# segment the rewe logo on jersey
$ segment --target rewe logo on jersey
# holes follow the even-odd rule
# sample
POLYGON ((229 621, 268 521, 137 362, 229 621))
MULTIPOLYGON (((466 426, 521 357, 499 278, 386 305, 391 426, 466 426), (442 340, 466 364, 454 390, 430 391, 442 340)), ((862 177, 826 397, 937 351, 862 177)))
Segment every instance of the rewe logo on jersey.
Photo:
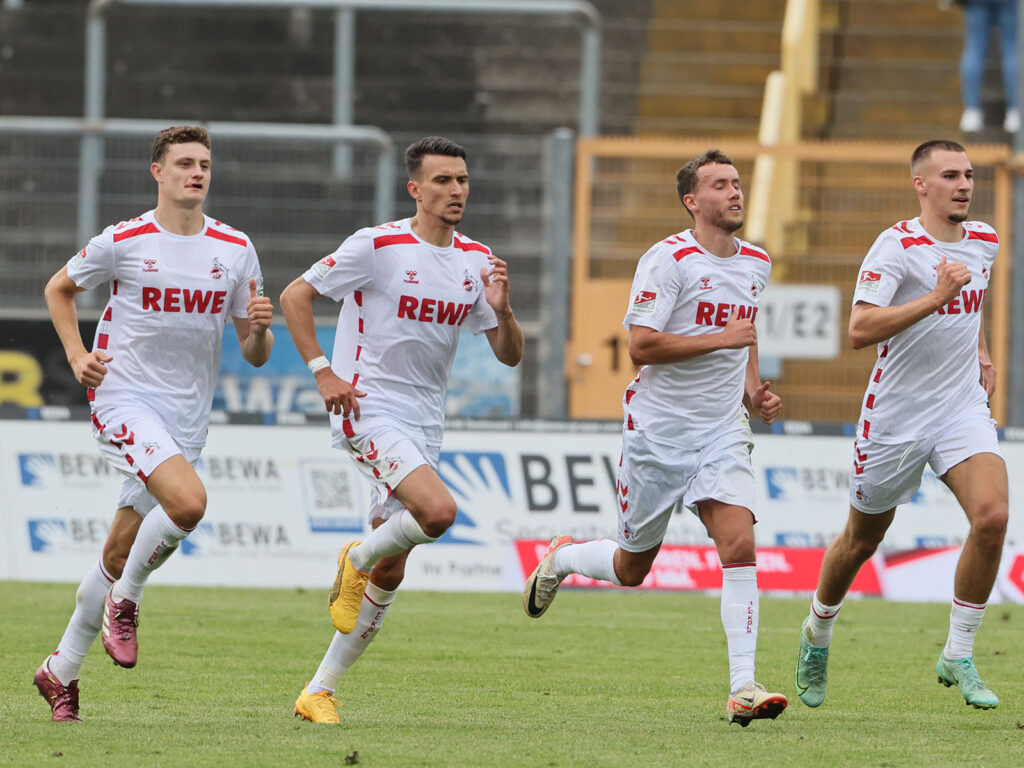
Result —
POLYGON ((955 298, 946 305, 938 309, 937 313, 941 315, 970 314, 980 312, 987 289, 978 289, 976 290, 963 290, 959 296, 955 298))
POLYGON ((411 296, 401 295, 399 299, 397 315, 399 319, 407 319, 440 324, 461 325, 471 308, 473 304, 460 304, 436 299, 426 298, 421 300, 411 296))
POLYGON ((755 320, 758 308, 754 306, 700 301, 697 305, 695 321, 697 325, 724 327, 735 309, 740 319, 746 319, 755 320))
POLYGON ((224 308, 227 291, 210 291, 175 288, 162 289, 154 287, 142 287, 142 309, 173 313, 182 312, 192 314, 220 314, 224 308))

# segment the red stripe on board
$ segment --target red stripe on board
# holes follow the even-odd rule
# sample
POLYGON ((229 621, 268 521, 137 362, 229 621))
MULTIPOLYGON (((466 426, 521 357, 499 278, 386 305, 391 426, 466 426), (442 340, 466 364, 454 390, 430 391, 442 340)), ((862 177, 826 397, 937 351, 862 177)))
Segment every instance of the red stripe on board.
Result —
POLYGON ((148 223, 141 226, 120 232, 114 234, 113 239, 115 243, 126 239, 145 234, 159 233, 159 230, 154 223, 148 223))
POLYGON ((394 245, 418 244, 417 238, 411 234, 398 234, 396 235, 390 235, 380 236, 373 239, 373 244, 375 249, 381 248, 394 245))
POLYGON ((244 239, 227 234, 211 228, 208 228, 205 232, 205 236, 245 247, 247 243, 244 239))

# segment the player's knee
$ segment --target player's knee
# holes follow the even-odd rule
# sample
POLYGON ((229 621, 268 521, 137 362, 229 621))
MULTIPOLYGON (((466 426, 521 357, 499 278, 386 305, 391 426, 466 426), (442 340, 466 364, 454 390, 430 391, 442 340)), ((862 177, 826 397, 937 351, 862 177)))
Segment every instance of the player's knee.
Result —
POLYGON ((165 511, 168 515, 177 525, 186 530, 192 530, 197 526, 204 516, 207 502, 205 491, 201 491, 184 495, 171 505, 164 504, 165 511))
POLYGON ((862 533, 860 534, 849 534, 846 538, 846 547, 848 551, 854 559, 860 562, 865 562, 873 556, 881 543, 883 536, 877 536, 871 533, 862 533))
POLYGON ((993 545, 1001 545, 1004 539, 1008 523, 1008 510, 1004 504, 993 504, 985 507, 975 514, 971 526, 972 533, 981 537, 987 542, 993 545))
POLYGON ((420 526, 426 535, 432 538, 439 538, 454 524, 457 514, 457 507, 452 499, 447 501, 435 504, 424 510, 418 518, 420 526))
POLYGON ((615 568, 616 574, 622 586, 633 587, 640 586, 650 571, 652 566, 650 563, 630 563, 628 564, 618 563, 615 568))

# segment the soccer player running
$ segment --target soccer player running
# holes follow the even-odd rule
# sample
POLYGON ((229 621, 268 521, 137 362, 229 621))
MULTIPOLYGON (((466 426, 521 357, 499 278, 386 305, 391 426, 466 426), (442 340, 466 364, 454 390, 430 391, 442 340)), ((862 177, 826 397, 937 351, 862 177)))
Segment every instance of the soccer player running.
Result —
POLYGON ((743 197, 739 175, 728 156, 713 148, 687 162, 677 173, 677 194, 696 225, 652 246, 638 264, 623 325, 628 329, 630 358, 643 369, 625 391, 622 456, 617 486, 618 544, 608 539, 575 544, 569 536, 556 537, 524 587, 524 607, 528 615, 537 619, 548 609, 563 578, 574 573, 624 586, 639 586, 652 568, 674 510, 681 504, 697 515, 716 544, 723 571, 721 617, 728 643, 730 690, 726 708, 728 720, 746 727, 752 719, 777 717, 787 705, 787 698, 755 682, 755 656, 759 614, 753 508, 756 487, 749 456, 753 445, 743 394, 766 424, 780 413, 781 401, 760 378, 754 320, 760 295, 768 280, 772 261, 764 251, 733 236, 744 222, 743 197))
POLYGON ((317 672, 298 697, 293 710, 304 719, 320 723, 340 723, 334 693, 342 676, 375 638, 400 585, 411 548, 437 540, 456 521, 456 503, 437 472, 443 430, 445 390, 461 327, 485 333, 497 360, 512 367, 520 363, 525 338, 509 304, 508 266, 485 246, 455 231, 464 214, 469 188, 465 149, 444 137, 426 137, 406 148, 407 190, 417 205, 414 217, 359 230, 285 289, 280 300, 293 341, 314 375, 331 420, 332 445, 352 457, 373 488, 369 519, 373 529, 362 541, 348 544, 340 552, 337 576, 330 595, 329 608, 336 631, 317 672), (327 361, 316 339, 312 302, 324 295, 342 303, 331 363, 327 361))
POLYGON ((826 551, 809 616, 803 621, 795 681, 801 700, 810 707, 820 706, 826 696, 828 658, 834 625, 844 597, 861 566, 873 555, 894 518, 896 508, 915 496, 926 464, 950 488, 966 514, 971 527, 956 570, 948 636, 936 666, 939 683, 958 686, 967 704, 986 710, 1000 703, 980 678, 973 661, 973 646, 999 566, 1008 515, 1008 480, 987 401, 994 389, 995 376, 982 327, 982 304, 999 246, 997 234, 988 224, 967 220, 974 184, 974 171, 963 146, 953 141, 935 140, 922 143, 912 154, 910 175, 922 209, 918 218, 896 224, 879 235, 862 263, 853 300, 848 336, 854 349, 876 343, 878 356, 867 387, 856 434, 847 525, 826 551))
POLYGON ((106 460, 124 476, 114 518, 101 557, 81 581, 72 617, 56 650, 36 671, 34 682, 51 707, 53 721, 79 721, 79 674, 86 654, 101 628, 104 648, 118 666, 136 666, 139 606, 148 576, 167 559, 203 517, 208 497, 195 468, 206 438, 226 321, 232 319, 244 358, 255 367, 267 362, 273 346, 271 301, 262 295, 262 278, 257 255, 247 235, 203 214, 211 179, 210 139, 204 127, 178 126, 160 131, 152 145, 151 173, 157 184, 157 208, 102 231, 50 279, 44 292, 48 308, 75 377, 87 389, 94 435, 106 460), (76 295, 105 283, 111 290, 91 351, 84 346, 77 323, 76 295))

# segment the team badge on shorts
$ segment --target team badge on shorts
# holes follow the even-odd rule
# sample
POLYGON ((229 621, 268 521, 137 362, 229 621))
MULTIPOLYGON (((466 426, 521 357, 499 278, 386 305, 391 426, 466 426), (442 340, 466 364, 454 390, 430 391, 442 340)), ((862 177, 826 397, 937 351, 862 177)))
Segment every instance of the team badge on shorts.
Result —
POLYGON ((633 298, 631 311, 635 314, 640 315, 649 315, 655 313, 657 293, 652 291, 641 291, 633 298))
POLYGON ((401 462, 400 458, 396 456, 390 457, 385 457, 384 461, 387 462, 388 470, 393 473, 397 471, 401 467, 401 462))

